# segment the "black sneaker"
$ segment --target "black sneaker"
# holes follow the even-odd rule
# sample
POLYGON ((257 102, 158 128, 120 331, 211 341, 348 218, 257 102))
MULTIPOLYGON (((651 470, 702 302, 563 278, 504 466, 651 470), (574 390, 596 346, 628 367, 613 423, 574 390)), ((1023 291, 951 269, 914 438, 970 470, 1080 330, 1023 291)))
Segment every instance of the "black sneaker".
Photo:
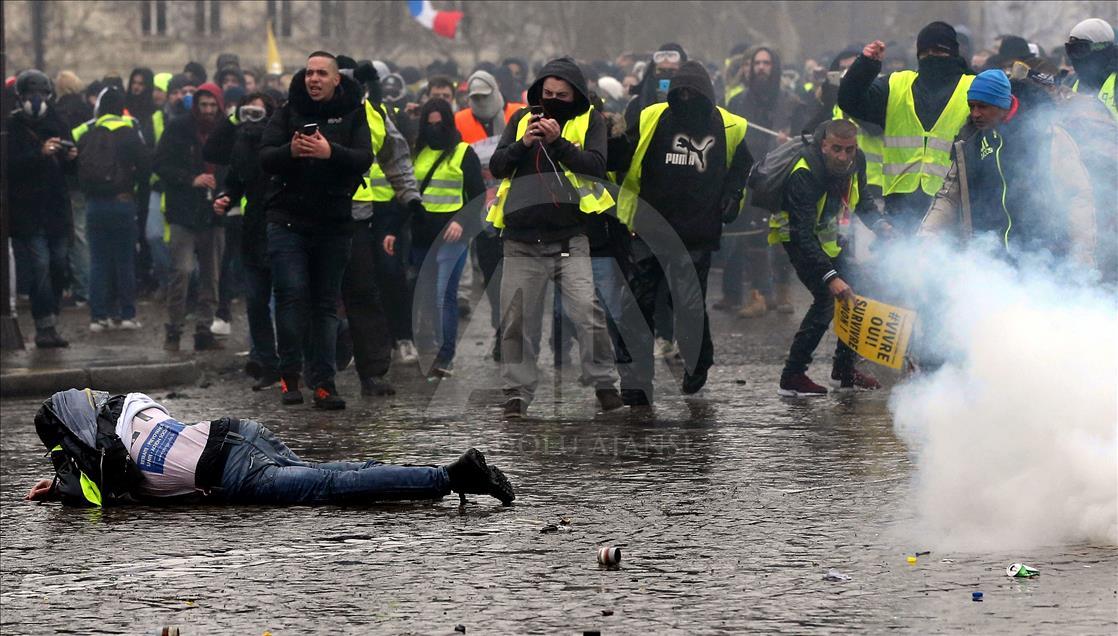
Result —
POLYGON ((497 468, 488 466, 483 454, 475 448, 470 448, 458 460, 446 466, 447 473, 449 478, 451 490, 463 494, 481 494, 493 496, 501 501, 503 505, 510 505, 515 498, 515 493, 511 484, 502 472, 497 468))
POLYGON ((63 348, 68 347, 69 343, 58 333, 54 327, 51 327, 36 331, 35 343, 36 347, 41 349, 56 348, 63 348))
POLYGON ((600 405, 602 412, 607 413, 623 408, 625 404, 621 396, 617 390, 612 387, 607 389, 600 389, 596 391, 596 396, 600 405))
POLYGON ((260 379, 266 372, 266 368, 259 362, 254 360, 250 360, 246 362, 244 369, 245 374, 255 379, 260 379))
POLYGON ((296 405, 304 403, 304 398, 299 388, 299 380, 298 376, 287 378, 281 378, 280 382, 281 392, 281 403, 284 405, 296 405))
POLYGON ((623 404, 632 407, 645 407, 652 406, 644 390, 637 389, 622 389, 620 393, 623 404))
POLYGON ((687 395, 695 394, 705 386, 709 373, 705 370, 694 375, 685 372, 681 388, 682 392, 687 395))
POLYGON ((389 396, 397 394, 395 388, 382 376, 378 377, 367 377, 360 378, 362 396, 389 396))
POLYGON ((194 336, 194 351, 213 350, 222 350, 226 347, 219 342, 211 331, 197 331, 194 336))
POLYGON ((281 378, 278 372, 262 369, 256 379, 256 381, 251 387, 253 391, 261 391, 272 387, 281 381, 281 378))
POLYGON ((315 389, 313 401, 315 408, 326 410, 341 410, 345 409, 346 405, 345 401, 339 396, 334 388, 325 386, 320 386, 315 389))
POLYGON ((505 403, 503 409, 503 414, 506 419, 512 419, 516 420, 523 419, 526 415, 526 404, 524 400, 520 398, 510 398, 505 403))

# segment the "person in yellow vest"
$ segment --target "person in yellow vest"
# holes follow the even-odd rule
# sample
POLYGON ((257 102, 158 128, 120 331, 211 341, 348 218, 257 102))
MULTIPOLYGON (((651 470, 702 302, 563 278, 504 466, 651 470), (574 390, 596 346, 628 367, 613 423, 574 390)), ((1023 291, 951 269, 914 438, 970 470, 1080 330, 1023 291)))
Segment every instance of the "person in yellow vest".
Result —
POLYGON ((374 160, 353 198, 353 215, 358 228, 355 238, 355 254, 372 256, 368 262, 361 258, 351 258, 343 284, 343 295, 354 345, 355 366, 362 383, 363 395, 389 395, 395 392, 385 379, 392 357, 393 345, 400 363, 412 364, 418 363, 418 354, 414 345, 410 310, 412 303, 407 292, 406 267, 402 254, 388 255, 378 247, 401 216, 422 214, 423 208, 413 173, 410 147, 402 130, 397 127, 398 120, 394 107, 383 102, 382 78, 388 74, 384 63, 363 60, 357 63, 353 76, 367 90, 364 107, 371 138, 374 160), (382 322, 377 312, 384 314, 388 330, 372 327, 382 322), (386 332, 389 337, 386 351, 382 335, 386 332))
MULTIPOLYGON (((421 107, 414 165, 416 177, 419 181, 425 212, 410 217, 412 239, 409 262, 421 275, 414 291, 421 313, 434 319, 428 322, 438 325, 432 332, 419 331, 418 336, 429 332, 434 336, 421 343, 422 348, 435 351, 430 377, 446 377, 452 375, 452 366, 455 355, 459 315, 457 301, 458 285, 465 263, 469 237, 480 229, 479 206, 484 203, 485 185, 479 158, 470 145, 461 140, 449 102, 434 98, 421 107), (429 256, 433 256, 434 268, 427 270, 421 268, 429 256), (472 213, 458 215, 468 205, 472 213), (434 274, 433 282, 427 272, 434 274), (464 225, 474 231, 467 232, 464 225)), ((395 252, 400 223, 392 227, 383 242, 383 249, 390 254, 395 252)))
POLYGON ((953 27, 943 22, 933 22, 922 29, 917 38, 918 71, 902 70, 880 77, 886 44, 878 40, 867 45, 842 78, 838 93, 837 105, 846 115, 881 127, 884 131, 883 164, 883 191, 886 210, 900 233, 913 234, 950 168, 952 143, 968 118, 967 91, 974 78, 960 55, 957 35, 953 27))
POLYGON ((1115 44, 1115 33, 1113 27, 1102 19, 1092 18, 1078 23, 1071 31, 1065 48, 1068 58, 1076 72, 1077 78, 1072 88, 1077 93, 1095 94, 1110 112, 1113 118, 1118 122, 1118 106, 1116 106, 1115 90, 1116 78, 1118 74, 1118 48, 1115 44))
MULTIPOLYGON (((783 207, 788 226, 776 230, 799 278, 812 294, 813 301, 794 337, 780 380, 778 394, 785 397, 825 395, 828 389, 813 382, 806 374, 814 352, 829 326, 833 316, 835 299, 853 300, 851 263, 844 257, 846 237, 851 227, 851 213, 857 213, 875 233, 890 234, 893 228, 872 202, 874 196, 866 189, 865 156, 858 148, 857 127, 850 121, 838 119, 825 122, 816 129, 813 142, 794 166, 784 186, 783 207)), ((840 341, 836 348, 831 375, 832 382, 842 391, 881 388, 876 378, 855 369, 855 352, 840 341)))
POLYGON ((632 249, 634 263, 629 283, 632 292, 621 315, 643 317, 644 323, 622 332, 632 364, 620 366, 623 401, 630 406, 649 406, 653 398, 653 319, 658 288, 666 282, 672 295, 678 342, 695 341, 699 318, 703 327, 696 359, 684 345, 685 372, 681 390, 689 395, 703 388, 715 357, 705 308, 708 276, 713 252, 720 247, 723 223, 733 222, 739 211, 742 192, 753 160, 745 140, 747 121, 717 106, 712 82, 701 62, 683 62, 670 81, 666 103, 650 105, 641 112, 637 127, 626 134, 628 145, 611 158, 611 166, 626 164, 627 173, 618 197, 618 218, 635 233, 632 249), (661 237, 667 233, 676 236, 684 249, 676 253, 663 253, 673 246, 661 237), (697 276, 698 290, 688 285, 690 269, 697 276), (680 318, 691 314, 697 321, 680 318))
POLYGON ((594 388, 603 412, 623 407, 616 385, 617 378, 602 306, 595 293, 585 215, 602 213, 614 205, 614 200, 601 182, 606 172, 607 125, 603 116, 591 108, 585 78, 576 63, 568 57, 547 62, 527 92, 529 108, 521 110, 509 120, 489 164, 492 175, 502 181, 486 219, 502 233, 504 256, 500 295, 501 313, 501 373, 505 398, 504 416, 511 419, 524 418, 538 383, 537 359, 547 282, 560 286, 565 311, 575 324, 579 340, 583 381, 594 388))

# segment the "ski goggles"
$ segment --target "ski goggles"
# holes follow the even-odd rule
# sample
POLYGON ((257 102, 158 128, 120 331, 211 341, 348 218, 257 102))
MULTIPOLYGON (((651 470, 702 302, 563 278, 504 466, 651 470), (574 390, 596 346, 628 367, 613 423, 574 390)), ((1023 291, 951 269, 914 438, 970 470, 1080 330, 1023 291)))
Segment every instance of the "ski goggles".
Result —
POLYGON ((254 106, 246 106, 248 105, 240 107, 240 118, 242 121, 255 122, 261 121, 265 118, 266 114, 265 108, 254 106))
POLYGON ((1076 38, 1073 38, 1064 45, 1067 56, 1071 59, 1077 59, 1085 57, 1091 53, 1102 50, 1113 44, 1110 42, 1102 42, 1098 43, 1076 38))
POLYGON ((681 62, 682 56, 679 51, 671 50, 661 50, 653 53, 652 58, 654 64, 670 63, 677 64, 681 62))

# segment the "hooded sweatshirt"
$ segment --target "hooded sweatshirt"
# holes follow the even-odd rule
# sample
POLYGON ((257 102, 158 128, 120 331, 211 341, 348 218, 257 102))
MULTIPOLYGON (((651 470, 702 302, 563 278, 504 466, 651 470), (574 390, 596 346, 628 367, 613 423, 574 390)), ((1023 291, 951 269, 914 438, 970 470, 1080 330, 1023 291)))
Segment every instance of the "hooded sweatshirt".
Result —
MULTIPOLYGON (((628 129, 637 125, 640 112, 650 105, 663 101, 666 97, 666 91, 660 91, 659 80, 672 78, 672 73, 661 76, 657 75, 655 62, 649 58, 642 81, 629 89, 636 97, 628 103, 624 112, 624 118, 628 129)), ((680 64, 688 62, 688 56, 681 45, 674 43, 665 43, 658 47, 657 51, 676 51, 680 53, 680 64)))
MULTIPOLYGON (((683 64, 673 77, 667 97, 669 107, 661 116, 642 162, 639 197, 666 219, 688 249, 718 249, 722 230, 721 208, 724 195, 742 190, 753 159, 745 142, 739 145, 729 166, 726 161, 726 133, 722 113, 715 108, 716 99, 712 83, 706 70, 697 61, 683 64), (693 96, 687 101, 679 99, 684 88, 693 96)), ((635 148, 639 140, 639 126, 629 129, 628 148, 635 148)))
POLYGON ((264 171, 274 176, 265 205, 268 221, 302 230, 321 229, 346 233, 351 231, 352 197, 373 159, 361 85, 344 74, 332 98, 323 102, 314 102, 306 91, 304 70, 300 70, 293 78, 289 90, 289 99, 270 120, 261 141, 261 164, 264 171), (295 132, 308 123, 317 123, 321 133, 331 143, 331 155, 328 159, 294 158, 291 154, 291 141, 295 132))
POLYGON ((129 84, 125 96, 125 106, 131 116, 137 120, 145 142, 150 148, 154 148, 155 142, 152 115, 156 110, 152 96, 154 88, 154 73, 150 68, 139 67, 133 69, 129 75, 129 84), (132 78, 137 75, 141 75, 146 89, 139 95, 132 95, 131 90, 132 78))
POLYGON ((471 117, 481 124, 489 136, 497 135, 503 133, 504 120, 503 113, 506 103, 496 79, 489 73, 482 70, 477 70, 467 80, 467 93, 479 86, 490 91, 488 95, 476 95, 468 98, 469 108, 463 110, 456 114, 456 120, 467 120, 471 117))
POLYGON ((220 185, 222 175, 216 174, 216 166, 203 160, 203 147, 208 137, 213 131, 223 112, 221 90, 213 83, 203 83, 196 91, 189 116, 175 118, 168 124, 156 150, 154 169, 163 183, 166 205, 167 222, 193 229, 203 229, 216 224, 220 225, 221 218, 213 213, 212 204, 205 189, 193 187, 193 179, 200 174, 215 174, 216 181, 220 185), (202 124, 199 113, 200 99, 201 94, 209 94, 217 100, 218 112, 213 123, 207 126, 202 124))
MULTIPOLYGON (((556 242, 565 240, 585 233, 585 215, 579 208, 577 192, 561 172, 564 167, 576 174, 598 179, 605 178, 607 124, 600 113, 592 112, 584 145, 580 148, 562 137, 547 146, 545 154, 542 140, 527 148, 520 140, 517 131, 521 119, 529 116, 529 109, 522 109, 509 120, 490 162, 491 173, 498 179, 513 178, 505 206, 504 238, 528 242, 556 242)), ((553 77, 567 81, 574 89, 573 117, 586 112, 590 107, 586 82, 578 66, 569 58, 561 58, 547 63, 527 92, 528 103, 533 106, 541 105, 542 85, 547 78, 553 77)), ((568 121, 557 119, 560 127, 568 121)))
MULTIPOLYGON (((797 116, 802 105, 799 99, 792 93, 782 87, 782 67, 780 55, 768 47, 757 47, 749 59, 750 66, 761 51, 768 53, 772 61, 772 71, 766 79, 754 76, 750 77, 746 90, 734 97, 728 105, 728 110, 747 119, 747 121, 772 130, 787 131, 791 134, 798 132, 797 116)), ((776 144, 776 138, 755 128, 751 128, 747 131, 746 140, 753 157, 764 157, 776 144)))

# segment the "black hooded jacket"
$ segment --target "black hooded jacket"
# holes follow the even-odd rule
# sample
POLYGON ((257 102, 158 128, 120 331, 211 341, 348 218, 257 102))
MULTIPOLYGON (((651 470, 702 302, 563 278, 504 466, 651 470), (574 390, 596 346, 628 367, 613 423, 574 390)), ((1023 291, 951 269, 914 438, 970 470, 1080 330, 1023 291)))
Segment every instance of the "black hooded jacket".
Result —
POLYGON ((153 150, 156 144, 152 116, 156 110, 152 96, 154 88, 154 73, 150 68, 139 67, 133 69, 129 75, 129 84, 125 96, 125 104, 129 114, 139 122, 140 131, 146 144, 153 150), (143 77, 145 88, 141 95, 132 95, 131 90, 131 82, 133 77, 138 74, 143 77))
MULTIPOLYGON (((173 119, 168 123, 155 153, 154 170, 163 184, 166 208, 165 213, 167 222, 195 230, 200 230, 223 224, 223 219, 214 213, 212 207, 212 194, 193 185, 194 178, 203 173, 214 174, 217 184, 221 185, 221 177, 214 166, 204 160, 202 150, 204 142, 198 123, 198 93, 207 92, 202 87, 195 93, 194 104, 189 114, 173 119)), ((219 109, 218 118, 222 117, 219 109)))
POLYGON ((344 75, 332 98, 325 102, 314 102, 309 95, 304 84, 305 71, 301 70, 293 77, 289 90, 289 99, 271 118, 261 140, 260 158, 263 171, 273 176, 265 204, 268 221, 301 229, 326 228, 344 232, 351 231, 352 197, 373 159, 370 134, 363 105, 363 90, 356 81, 344 75), (331 155, 328 159, 294 158, 291 153, 291 143, 294 133, 308 123, 316 123, 322 135, 331 143, 331 155))
MULTIPOLYGON (((732 196, 740 197, 753 161, 746 142, 739 144, 728 166, 726 161, 727 125, 720 111, 715 107, 716 99, 711 79, 704 68, 696 62, 683 63, 672 80, 668 96, 669 108, 661 115, 641 164, 640 199, 663 216, 689 249, 715 250, 719 248, 722 231, 722 205, 732 196), (677 112, 679 91, 686 88, 695 96, 691 100, 702 102, 699 109, 710 114, 698 122, 689 121, 677 112)), ((640 136, 638 124, 629 129, 624 140, 611 140, 610 169, 628 170, 640 136)))
MULTIPOLYGON (((637 125, 640 112, 645 108, 666 98, 666 94, 659 93, 659 79, 656 75, 656 66, 653 60, 649 58, 642 80, 630 89, 630 93, 636 96, 626 105, 623 116, 626 123, 626 128, 630 128, 637 125)), ((665 43, 658 47, 657 51, 676 51, 680 53, 681 64, 689 60, 685 50, 677 43, 665 43)))
MULTIPOLYGON (((529 148, 520 142, 517 130, 521 119, 530 115, 526 107, 513 115, 507 124, 490 162, 490 169, 494 177, 514 179, 504 206, 505 227, 503 234, 506 238, 528 242, 557 242, 585 233, 585 215, 579 208, 579 196, 568 180, 552 168, 552 163, 568 169, 575 174, 600 179, 605 177, 608 125, 600 113, 591 112, 586 138, 582 149, 561 137, 549 145, 544 153, 542 140, 529 148)), ((575 90, 575 114, 582 114, 590 108, 585 79, 576 64, 567 57, 547 63, 527 92, 528 103, 533 106, 541 104, 542 85, 547 77, 555 77, 567 81, 575 90)))
POLYGON ((53 237, 64 235, 71 229, 71 210, 65 174, 74 171, 74 162, 65 161, 63 151, 47 158, 41 151, 44 142, 51 137, 70 140, 70 132, 51 105, 43 118, 28 117, 22 110, 14 110, 8 118, 8 158, 1 168, 6 172, 9 185, 8 211, 11 236, 19 238, 27 237, 42 231, 53 237))
MULTIPOLYGON (((751 65, 757 54, 763 51, 770 55, 773 65, 768 81, 762 82, 757 78, 751 78, 746 90, 735 96, 726 107, 729 111, 745 118, 751 123, 776 131, 785 131, 793 135, 799 132, 799 121, 802 104, 797 96, 782 86, 782 65, 780 56, 769 47, 757 47, 747 63, 751 65)), ((746 140, 753 157, 763 157, 776 145, 776 138, 754 127, 747 130, 746 140)))

